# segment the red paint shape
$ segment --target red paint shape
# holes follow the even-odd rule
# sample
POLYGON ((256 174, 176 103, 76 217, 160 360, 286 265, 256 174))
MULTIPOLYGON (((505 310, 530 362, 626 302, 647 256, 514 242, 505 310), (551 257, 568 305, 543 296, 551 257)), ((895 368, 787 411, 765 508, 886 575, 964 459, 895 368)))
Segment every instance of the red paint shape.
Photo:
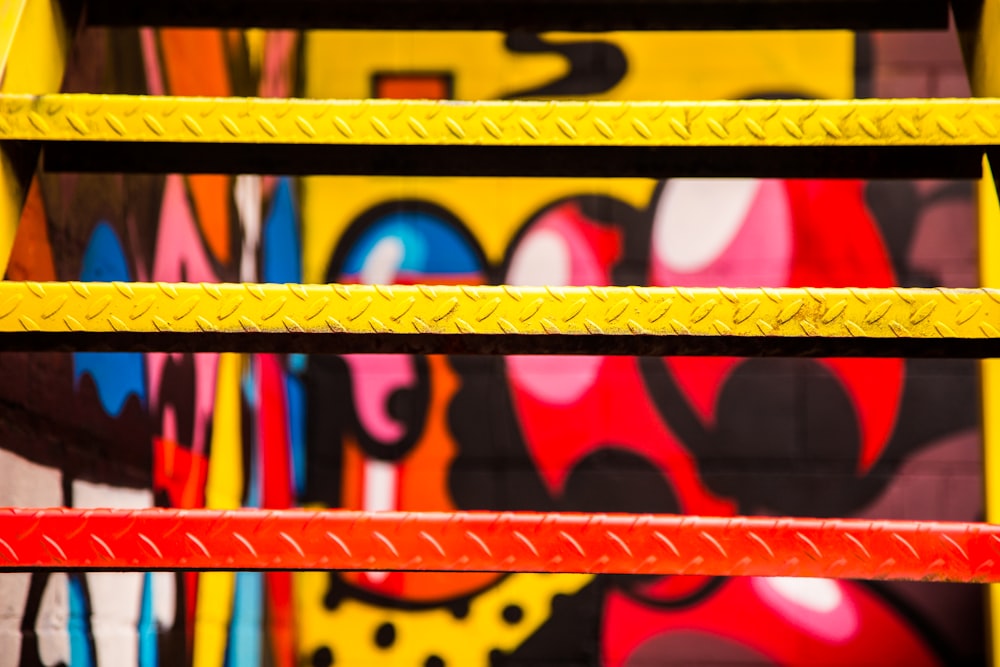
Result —
POLYGON ((204 487, 207 476, 207 459, 203 456, 198 455, 168 439, 157 437, 153 438, 153 490, 166 492, 171 506, 184 509, 202 507, 204 503, 204 487))
POLYGON ((856 359, 844 358, 823 360, 824 365, 828 367, 846 388, 857 413, 861 443, 857 466, 858 472, 862 474, 867 473, 877 461, 888 442, 897 419, 905 375, 905 362, 900 359, 856 359))
POLYGON ((752 578, 729 579, 716 591, 699 604, 680 608, 656 608, 638 602, 619 592, 612 592, 607 599, 602 631, 602 663, 609 667, 625 667, 644 644, 654 648, 656 638, 682 632, 702 633, 737 643, 768 657, 775 665, 860 665, 873 667, 887 664, 926 667, 941 664, 918 634, 883 601, 867 589, 851 582, 837 582, 844 604, 850 605, 858 620, 853 636, 842 640, 833 640, 810 632, 785 609, 769 604, 758 595, 752 578))
POLYGON ((640 598, 662 602, 677 602, 695 595, 706 588, 715 578, 696 575, 686 575, 684 576, 666 576, 658 578, 648 583, 639 584, 634 589, 640 598))
POLYGON ((446 73, 401 73, 399 74, 376 74, 373 81, 374 97, 392 99, 426 99, 430 100, 449 99, 453 96, 451 75, 446 73))
MULTIPOLYGON (((562 367, 558 359, 538 361, 521 357, 510 357, 506 363, 515 410, 529 450, 544 481, 553 493, 560 495, 573 467, 589 454, 610 446, 641 454, 659 468, 670 483, 684 512, 727 516, 735 510, 734 504, 714 495, 702 484, 695 461, 652 406, 635 359, 619 357, 567 358, 562 367), (545 391, 542 383, 576 382, 572 392, 545 391)), ((620 259, 622 248, 621 230, 588 220, 577 203, 568 202, 546 211, 533 222, 520 241, 526 248, 537 231, 557 234, 569 250, 567 277, 571 284, 607 285, 610 281, 611 267, 620 259)))
POLYGON ((727 377, 742 360, 737 358, 721 357, 666 357, 664 362, 673 376, 675 381, 691 407, 706 425, 714 426, 716 419, 716 405, 723 385, 727 377))
MULTIPOLYGON (((259 461, 262 486, 262 508, 285 509, 291 507, 293 502, 289 425, 284 373, 279 356, 271 354, 255 354, 258 404, 257 408, 259 461)), ((295 622, 292 604, 291 575, 286 572, 268 572, 265 577, 274 663, 278 667, 295 667, 295 622)))
MULTIPOLYGON (((833 181, 788 181, 787 185, 795 223, 795 257, 790 286, 863 287, 889 287, 897 283, 890 257, 876 225, 864 202, 863 182, 853 180, 833 181)), ((857 411, 861 432, 861 449, 858 460, 859 473, 867 472, 878 459, 890 436, 897 416, 903 388, 905 365, 902 359, 838 359, 823 361, 842 381, 857 411)))
MULTIPOLYGON (((207 477, 207 459, 190 451, 169 439, 153 437, 153 490, 166 492, 171 507, 187 509, 203 507, 205 482, 207 477)), ((185 632, 188 639, 187 646, 192 646, 194 634, 194 623, 196 607, 198 578, 196 572, 184 572, 183 577, 184 587, 183 591, 186 616, 185 632)))
POLYGON ((293 502, 290 456, 290 439, 284 375, 278 355, 268 354, 255 355, 258 398, 257 412, 262 484, 262 508, 284 509, 291 507, 293 502))
MULTIPOLYGON (((596 223, 586 217, 578 204, 573 201, 560 207, 557 211, 563 224, 571 224, 576 236, 585 243, 594 260, 605 272, 610 273, 610 268, 622 258, 623 233, 619 228, 596 223)), ((578 242, 574 240, 571 247, 576 248, 578 242)))
POLYGON ((875 222, 864 203, 862 182, 853 180, 796 181, 786 181, 794 224, 794 259, 789 286, 860 287, 891 287, 895 281, 891 261, 875 222))
POLYGON ((265 574, 265 582, 268 602, 267 610, 272 641, 274 667, 295 667, 295 622, 293 609, 292 580, 292 572, 285 572, 272 571, 265 574))
POLYGON ((186 646, 187 646, 189 659, 193 656, 193 647, 194 641, 198 591, 199 573, 192 571, 182 572, 185 615, 185 631, 187 639, 186 646))
MULTIPOLYGON (((862 181, 799 181, 784 181, 792 214, 794 250, 788 286, 859 287, 886 287, 894 285, 896 280, 889 256, 874 220, 864 204, 862 181)), ((861 443, 858 459, 858 472, 865 473, 877 461, 893 430, 902 394, 905 366, 901 359, 829 359, 821 361, 843 384, 858 417, 861 443)), ((727 378, 742 360, 725 358, 666 358, 664 362, 692 407, 707 426, 714 424, 716 403, 727 378)))
POLYGON ((734 504, 713 494, 703 485, 694 459, 658 414, 649 400, 635 359, 623 357, 605 357, 592 387, 571 405, 563 406, 542 402, 527 392, 514 390, 514 404, 529 450, 543 479, 553 492, 559 495, 573 466, 590 453, 611 446, 640 454, 656 465, 671 483, 684 513, 718 516, 728 516, 735 510, 734 504))

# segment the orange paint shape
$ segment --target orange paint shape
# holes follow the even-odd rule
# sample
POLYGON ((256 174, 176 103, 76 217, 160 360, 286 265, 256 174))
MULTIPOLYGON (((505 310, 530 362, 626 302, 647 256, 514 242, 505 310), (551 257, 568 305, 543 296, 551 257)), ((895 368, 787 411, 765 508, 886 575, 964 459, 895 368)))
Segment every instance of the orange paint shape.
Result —
MULTIPOLYGON (((460 380, 445 356, 431 355, 427 359, 431 381, 431 394, 425 430, 409 455, 405 458, 400 480, 400 507, 409 510, 430 510, 453 511, 457 509, 451 499, 449 481, 451 465, 459 450, 448 425, 448 409, 460 385, 460 380)), ((411 600, 426 601, 445 599, 468 595, 494 584, 501 575, 493 573, 421 573, 405 573, 402 582, 401 597, 411 600)))
POLYGON ((226 56, 226 49, 223 32, 216 30, 184 29, 163 29, 159 33, 162 60, 170 93, 174 95, 189 96, 231 96, 232 92, 226 56))
MULTIPOLYGON (((164 29, 159 32, 162 60, 169 94, 183 96, 229 96, 233 95, 226 53, 225 32, 216 30, 164 29)), ((198 225, 213 256, 223 264, 231 260, 230 243, 230 206, 231 178, 224 175, 193 175, 186 178, 193 202, 198 225)))
MULTIPOLYGON (((443 355, 427 356, 430 378, 431 394, 425 428, 415 446, 400 462, 399 509, 410 511, 455 511, 449 488, 449 471, 458 449, 448 426, 448 408, 459 387, 460 380, 443 355)), ((492 585, 501 575, 493 573, 438 573, 405 572, 390 574, 388 579, 376 588, 384 594, 412 601, 429 602, 456 598, 471 594, 492 585)), ((355 440, 344 438, 342 501, 346 508, 358 509, 362 507, 364 455, 355 440)), ((345 579, 363 588, 372 589, 361 573, 344 573, 345 579)))
POLYGON ((230 245, 230 218, 229 195, 231 188, 231 177, 223 175, 206 174, 204 175, 190 175, 185 178, 193 200, 197 222, 208 247, 215 259, 224 264, 231 260, 230 245))
MULTIPOLYGON (((458 447, 448 427, 448 407, 459 386, 459 378, 448 362, 447 357, 432 355, 427 357, 431 383, 431 397, 426 424, 418 442, 400 462, 399 509, 410 511, 453 511, 457 509, 452 501, 448 481, 451 464, 458 452, 458 447)), ((501 575, 489 572, 392 572, 381 585, 373 586, 362 573, 346 572, 342 576, 354 585, 370 590, 374 588, 384 595, 413 601, 428 602, 462 597, 491 586, 501 575)), ((355 439, 348 436, 343 439, 343 473, 341 500, 345 508, 360 509, 362 505, 365 455, 355 439)))
POLYGON ((18 281, 53 281, 57 279, 53 261, 51 244, 48 236, 46 212, 37 176, 32 180, 22 212, 7 271, 7 279, 18 281))
POLYGON ((409 511, 453 511, 457 509, 452 502, 449 489, 449 472, 453 461, 458 452, 458 447, 451 433, 448 423, 448 408, 459 387, 459 378, 443 355, 430 355, 426 358, 430 379, 430 398, 424 430, 416 444, 403 460, 399 493, 400 508, 409 511))

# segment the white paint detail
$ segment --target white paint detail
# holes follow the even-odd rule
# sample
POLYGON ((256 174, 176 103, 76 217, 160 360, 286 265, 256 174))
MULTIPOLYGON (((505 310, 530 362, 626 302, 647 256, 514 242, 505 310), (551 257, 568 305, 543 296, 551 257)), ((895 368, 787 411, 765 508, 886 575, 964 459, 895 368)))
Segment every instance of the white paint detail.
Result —
POLYGON ((4 506, 55 507, 62 505, 62 474, 60 470, 34 463, 9 451, 0 449, 0 502, 4 506))
POLYGON ((552 230, 540 229, 531 232, 523 239, 513 256, 506 280, 509 285, 530 286, 562 286, 570 284, 572 275, 572 258, 569 246, 560 234, 552 230))
MULTIPOLYGON (((363 474, 363 510, 372 512, 383 511, 391 511, 397 509, 398 503, 397 491, 398 479, 398 466, 394 463, 369 458, 365 458, 363 474)), ((372 571, 365 573, 366 578, 373 583, 377 584, 383 582, 388 576, 389 572, 372 571)))
POLYGON ((844 600, 844 596, 838 583, 827 579, 811 578, 779 577, 772 577, 762 580, 785 599, 811 612, 823 614, 831 613, 840 607, 844 600))
MULTIPOLYGON (((138 664, 139 647, 138 627, 141 611, 144 573, 124 573, 90 572, 85 575, 90 598, 91 612, 91 625, 97 662, 102 667, 133 667, 138 664)), ((77 480, 73 481, 74 506, 78 508, 116 508, 139 509, 153 506, 153 496, 151 490, 123 488, 77 480)))
POLYGON ((262 222, 262 177, 258 175, 244 175, 236 176, 234 188, 234 195, 238 216, 243 233, 243 238, 239 268, 240 282, 256 282, 258 273, 257 268, 257 252, 260 241, 262 222))
POLYGON ((51 572, 40 602, 39 612, 35 626, 40 660, 47 667, 51 667, 60 664, 70 665, 70 642, 68 629, 69 605, 68 576, 62 572, 51 572))
POLYGON ((397 465, 393 463, 374 459, 366 458, 364 465, 364 485, 363 510, 368 511, 390 511, 397 508, 397 492, 398 472, 397 465))
POLYGON ((738 234, 756 198, 761 182, 756 179, 681 179, 668 180, 657 206, 652 233, 653 250, 656 257, 674 272, 689 273, 704 270, 722 255, 738 234))
MULTIPOLYGON (((0 449, 0 506, 54 507, 63 505, 61 484, 62 474, 58 469, 39 465, 8 451, 0 449)), ((6 573, 0 576, 0 665, 8 664, 15 665, 20 664, 22 637, 21 626, 32 575, 27 573, 6 573)))
POLYGON ((405 252, 405 246, 400 238, 393 236, 386 236, 377 242, 366 257, 359 276, 361 283, 372 285, 386 285, 394 283, 404 260, 405 252))
POLYGON ((21 625, 30 585, 31 575, 27 573, 4 573, 0 578, 0 656, 6 656, 0 660, 0 664, 4 664, 3 660, 11 660, 5 664, 15 665, 20 664, 20 659, 22 638, 21 625))
POLYGON ((167 631, 174 627, 176 616, 176 574, 172 572, 152 572, 153 607, 154 617, 160 630, 167 631))

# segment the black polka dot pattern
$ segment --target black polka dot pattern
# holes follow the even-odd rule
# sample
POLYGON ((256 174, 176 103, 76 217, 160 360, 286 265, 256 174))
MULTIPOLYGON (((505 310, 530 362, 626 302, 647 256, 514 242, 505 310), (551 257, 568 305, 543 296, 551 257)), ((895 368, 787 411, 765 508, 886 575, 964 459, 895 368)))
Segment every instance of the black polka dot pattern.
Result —
POLYGON ((312 667, 330 667, 334 664, 334 660, 332 652, 328 647, 323 647, 315 651, 312 658, 312 667))
POLYGON ((379 626, 375 635, 375 643, 379 648, 386 649, 390 647, 394 644, 396 637, 396 631, 394 626, 391 622, 386 622, 379 626))
POLYGON ((505 622, 512 625, 519 623, 523 618, 523 610, 519 605, 511 604, 505 607, 502 612, 502 617, 505 622))

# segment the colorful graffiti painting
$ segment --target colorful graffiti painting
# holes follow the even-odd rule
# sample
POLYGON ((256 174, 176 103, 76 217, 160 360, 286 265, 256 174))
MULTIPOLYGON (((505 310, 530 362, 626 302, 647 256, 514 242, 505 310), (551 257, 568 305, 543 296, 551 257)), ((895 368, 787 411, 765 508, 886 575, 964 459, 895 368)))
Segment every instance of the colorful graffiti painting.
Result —
MULTIPOLYGON (((982 514, 975 365, 949 360, 411 356, 78 353, 0 356, 5 383, 0 389, 0 503, 22 505, 411 509, 559 510, 866 517, 975 520, 982 514)), ((475 179, 45 174, 35 180, 7 277, 25 279, 593 285, 862 286, 961 284, 970 274, 962 239, 973 234, 969 184, 793 180, 475 179), (965 232, 941 232, 944 221, 968 220, 965 232)), ((12 665, 298 665, 531 666, 566 665, 944 665, 985 663, 979 587, 814 580, 513 574, 212 572, 133 574, 17 574, 0 576, 0 655, 12 665)), ((855 37, 846 33, 719 36, 323 33, 88 29, 78 42, 65 87, 70 90, 196 95, 447 97, 739 98, 757 96, 851 97, 864 69, 855 37)))

